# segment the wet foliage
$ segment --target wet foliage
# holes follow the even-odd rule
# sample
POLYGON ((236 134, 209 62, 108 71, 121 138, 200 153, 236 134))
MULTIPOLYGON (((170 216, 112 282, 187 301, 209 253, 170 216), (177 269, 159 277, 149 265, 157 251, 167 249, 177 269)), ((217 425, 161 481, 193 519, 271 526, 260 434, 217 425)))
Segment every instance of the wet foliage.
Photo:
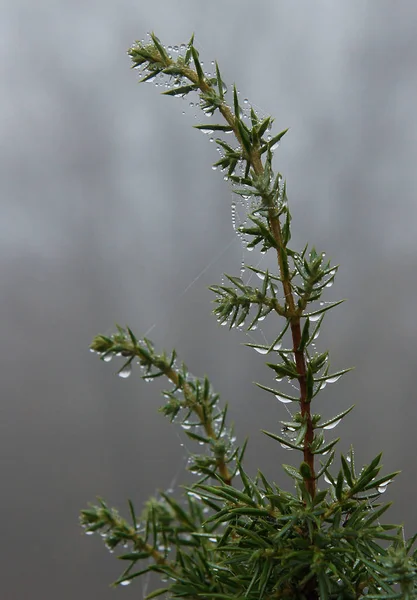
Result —
POLYGON ((220 157, 213 166, 227 178, 247 219, 235 230, 249 251, 255 247, 276 254, 276 273, 247 266, 262 283, 253 287, 240 276, 226 275, 227 282, 213 287, 216 320, 224 325, 253 331, 265 318, 278 320, 283 330, 271 344, 246 344, 267 357, 266 365, 275 385, 257 385, 291 409, 279 432, 264 431, 267 436, 300 457, 293 465, 281 465, 290 480, 290 491, 282 489, 259 472, 253 477, 244 470, 245 442, 239 443, 228 420, 227 405, 222 403, 207 377, 194 377, 174 352, 157 352, 150 340, 137 338, 130 328, 118 326, 112 336, 97 335, 90 347, 105 362, 121 356, 120 377, 128 377, 137 365, 145 382, 162 376, 168 383, 161 412, 182 429, 196 449, 189 456, 188 469, 196 475, 195 484, 183 487, 181 495, 161 491, 137 513, 130 500, 127 518, 100 499, 81 512, 81 524, 87 534, 99 533, 108 549, 127 565, 115 585, 126 585, 149 572, 158 573, 163 586, 148 594, 147 599, 163 595, 170 598, 235 599, 342 600, 368 598, 412 600, 417 597, 417 554, 412 549, 416 536, 406 541, 402 526, 381 521, 390 504, 381 502, 381 496, 397 473, 381 474, 381 454, 358 470, 352 448, 336 467, 335 448, 339 438, 327 438, 327 432, 336 428, 353 407, 346 407, 325 421, 312 410, 316 397, 326 385, 336 383, 349 369, 331 372, 328 351, 317 352, 316 340, 327 312, 341 303, 322 301, 323 292, 333 284, 338 268, 314 248, 291 249, 291 218, 283 175, 273 169, 273 157, 286 130, 272 134, 273 118, 259 115, 245 98, 242 106, 235 85, 229 94, 217 63, 212 63, 212 72, 205 72, 193 39, 181 46, 165 47, 153 33, 147 42, 136 42, 128 52, 141 81, 158 83, 165 95, 183 98, 192 95, 208 121, 195 127, 205 134, 214 135, 220 157), (216 114, 221 122, 210 122, 216 114))

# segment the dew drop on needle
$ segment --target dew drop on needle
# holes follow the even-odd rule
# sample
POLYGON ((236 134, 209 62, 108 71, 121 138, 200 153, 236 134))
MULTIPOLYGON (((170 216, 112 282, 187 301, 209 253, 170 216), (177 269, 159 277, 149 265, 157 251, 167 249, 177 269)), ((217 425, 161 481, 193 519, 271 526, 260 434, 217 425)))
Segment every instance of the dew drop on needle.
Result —
POLYGON ((253 349, 257 352, 261 354, 267 354, 268 352, 268 348, 258 347, 253 347, 253 349))
POLYGON ((327 425, 323 426, 323 429, 330 430, 328 429, 333 429, 340 423, 341 419, 339 419, 335 421, 331 423, 330 423, 327 425))
POLYGON ((286 403, 290 403, 293 402, 289 399, 282 396, 276 394, 275 396, 280 402, 286 404, 286 403))
POLYGON ((118 375, 122 378, 127 378, 131 375, 132 369, 130 362, 129 364, 124 367, 119 371, 118 375))
POLYGON ((327 380, 326 378, 326 382, 331 384, 336 382, 340 379, 341 375, 336 375, 338 376, 330 377, 327 380))

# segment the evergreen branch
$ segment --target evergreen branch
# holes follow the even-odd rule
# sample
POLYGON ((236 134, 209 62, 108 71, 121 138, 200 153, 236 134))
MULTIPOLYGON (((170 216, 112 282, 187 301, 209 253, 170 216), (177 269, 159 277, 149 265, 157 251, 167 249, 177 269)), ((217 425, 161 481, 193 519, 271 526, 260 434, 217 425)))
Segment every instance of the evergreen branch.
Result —
POLYGON ((119 375, 126 376, 126 372, 130 374, 131 367, 133 360, 137 357, 139 365, 146 371, 143 377, 146 381, 151 381, 157 377, 164 376, 175 385, 171 390, 162 392, 167 401, 161 411, 173 421, 180 411, 184 410, 186 414, 181 423, 188 436, 209 445, 214 456, 214 460, 208 460, 206 456, 200 460, 198 472, 214 476, 217 471, 226 483, 230 485, 232 481, 232 476, 226 464, 233 459, 232 430, 228 433, 225 427, 225 419, 227 412, 227 405, 219 412, 215 412, 219 398, 218 394, 213 393, 208 379, 200 380, 190 375, 184 362, 179 369, 176 365, 176 355, 175 350, 169 358, 164 354, 156 354, 151 342, 145 338, 143 342, 139 341, 130 329, 117 326, 118 332, 110 337, 101 335, 96 336, 90 346, 91 350, 99 354, 102 360, 107 361, 113 356, 121 355, 129 360, 119 370, 119 375), (199 435, 188 430, 192 428, 204 430, 204 435, 199 435), (197 423, 192 423, 189 419, 193 413, 197 416, 197 423), (178 397, 179 390, 183 395, 182 402, 178 397))
POLYGON ((129 51, 134 67, 141 70, 143 82, 166 76, 171 86, 164 94, 182 97, 190 93, 199 93, 200 107, 208 117, 219 111, 225 123, 196 125, 204 133, 234 134, 238 147, 217 138, 222 155, 216 165, 226 172, 236 194, 248 205, 249 224, 237 229, 248 240, 248 249, 259 245, 262 252, 272 250, 277 256, 278 274, 248 266, 263 281, 261 289, 247 285, 240 277, 226 276, 232 285, 211 286, 217 306, 213 311, 221 323, 242 327, 252 307, 258 310, 248 329, 273 311, 284 323, 281 331, 271 344, 245 344, 261 353, 277 357, 267 364, 279 382, 284 378, 299 385, 295 396, 262 384, 255 384, 281 401, 299 404, 290 421, 281 421, 282 434, 263 432, 286 448, 301 451, 303 459, 298 467, 283 464, 283 470, 295 483, 295 493, 286 492, 268 480, 260 470, 253 480, 242 468, 246 441, 241 448, 234 446, 233 427, 226 427, 227 404, 221 409, 207 377, 199 379, 190 375, 185 364, 177 365, 175 351, 170 355, 156 353, 150 340, 137 340, 131 329, 118 326, 114 336, 97 336, 90 346, 106 363, 115 355, 126 359, 118 373, 127 378, 135 360, 143 368, 146 382, 164 375, 174 387, 163 392, 166 402, 161 411, 173 421, 179 417, 188 438, 206 446, 207 454, 192 454, 189 469, 201 477, 196 484, 186 487, 182 503, 166 492, 148 501, 138 519, 132 501, 128 501, 132 525, 102 501, 81 512, 81 524, 87 533, 100 532, 110 552, 121 545, 130 550, 118 557, 130 564, 115 584, 126 584, 148 572, 158 573, 167 585, 148 594, 148 600, 166 593, 172 598, 298 600, 349 600, 367 598, 417 600, 417 551, 411 552, 417 534, 406 543, 402 526, 379 523, 391 505, 378 502, 397 472, 381 475, 381 453, 357 473, 353 450, 341 458, 341 468, 332 475, 337 439, 326 442, 324 432, 337 426, 353 406, 324 421, 310 410, 312 402, 325 385, 337 382, 350 368, 329 373, 329 352, 316 352, 314 343, 327 312, 342 301, 316 304, 326 288, 332 286, 338 266, 332 266, 314 247, 297 252, 289 247, 291 218, 284 180, 272 168, 273 153, 286 131, 270 136, 272 117, 260 118, 252 108, 244 116, 235 85, 231 105, 226 102, 227 89, 216 61, 214 75, 205 72, 192 36, 175 58, 152 32, 148 45, 138 41, 129 51), (281 347, 287 330, 291 336, 290 348, 281 347), (231 486, 232 479, 239 476, 243 489, 231 486), (319 490, 322 477, 328 486, 319 490), (319 457, 320 467, 316 469, 315 456, 319 457), (139 562, 145 567, 133 571, 139 562))

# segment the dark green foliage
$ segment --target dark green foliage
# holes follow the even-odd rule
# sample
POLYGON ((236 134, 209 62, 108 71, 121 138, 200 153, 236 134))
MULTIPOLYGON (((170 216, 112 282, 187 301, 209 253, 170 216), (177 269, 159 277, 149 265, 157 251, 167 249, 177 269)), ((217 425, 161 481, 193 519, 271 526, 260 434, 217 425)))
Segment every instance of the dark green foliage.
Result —
POLYGON ((289 247, 291 218, 284 179, 272 169, 273 152, 287 130, 271 136, 272 117, 261 118, 253 109, 242 109, 237 89, 233 85, 232 106, 226 104, 226 89, 217 62, 214 74, 205 73, 192 37, 174 58, 153 33, 148 44, 138 42, 128 51, 135 68, 140 68, 143 82, 161 76, 167 79, 170 88, 163 93, 172 96, 199 95, 199 106, 208 117, 218 112, 222 123, 196 125, 197 130, 224 135, 216 140, 222 157, 213 165, 222 169, 247 211, 248 222, 237 229, 248 247, 276 253, 277 274, 248 266, 262 281, 260 287, 248 286, 240 276, 226 275, 229 284, 212 286, 216 305, 214 313, 221 324, 251 329, 272 312, 283 328, 271 345, 246 344, 269 357, 266 364, 278 382, 292 383, 295 393, 260 384, 256 385, 295 409, 279 433, 264 431, 273 441, 302 453, 295 465, 281 465, 291 480, 292 492, 284 491, 260 472, 253 479, 244 470, 243 463, 246 444, 237 445, 232 426, 227 425, 227 404, 222 406, 207 377, 197 378, 190 374, 185 364, 177 362, 176 353, 157 353, 149 339, 138 339, 130 328, 117 326, 117 332, 110 336, 97 335, 90 347, 106 362, 116 355, 125 358, 118 375, 128 377, 135 362, 143 369, 145 382, 163 376, 172 384, 162 394, 166 403, 160 409, 170 420, 182 426, 191 443, 206 449, 191 454, 187 468, 199 477, 193 485, 184 488, 181 499, 165 491, 148 501, 139 517, 129 500, 129 522, 102 500, 81 512, 81 523, 87 533, 100 533, 109 551, 120 550, 119 558, 128 565, 115 584, 126 584, 148 572, 159 573, 164 586, 147 595, 148 599, 166 594, 171 598, 231 599, 348 600, 367 598, 416 600, 417 596, 417 552, 411 550, 417 536, 406 542, 402 526, 380 522, 390 505, 379 499, 397 472, 381 476, 381 454, 358 471, 355 466, 353 448, 347 456, 341 455, 339 469, 334 467, 335 447, 339 439, 326 439, 325 433, 336 426, 353 409, 353 405, 323 422, 320 415, 310 412, 316 395, 328 384, 335 383, 349 368, 329 373, 329 352, 316 352, 315 341, 327 311, 342 302, 319 302, 326 287, 332 286, 337 270, 314 247, 297 252, 289 247))

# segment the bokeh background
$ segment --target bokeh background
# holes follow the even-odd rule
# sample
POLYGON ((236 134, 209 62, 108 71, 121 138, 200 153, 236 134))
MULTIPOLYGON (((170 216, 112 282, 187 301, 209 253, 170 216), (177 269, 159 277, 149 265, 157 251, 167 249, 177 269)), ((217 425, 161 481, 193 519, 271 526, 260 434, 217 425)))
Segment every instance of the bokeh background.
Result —
MULTIPOLYGON (((137 507, 158 490, 181 484, 190 442, 156 410, 162 403, 160 383, 145 384, 137 371, 126 381, 115 376, 116 363, 105 364, 87 351, 94 334, 112 332, 114 322, 127 323, 139 336, 148 331, 158 348, 175 349, 196 375, 207 373, 229 407, 240 439, 251 434, 246 467, 253 474, 259 466, 278 483, 291 487, 279 464, 299 459, 259 432, 263 426, 279 432, 279 420, 287 418, 284 407, 251 383, 272 384, 271 372, 263 366, 264 358, 242 344, 253 339, 215 323, 208 284, 220 283, 222 272, 239 274, 243 250, 232 229, 231 214, 232 193, 219 172, 210 169, 218 154, 205 136, 191 127, 197 121, 188 101, 161 96, 153 84, 138 85, 125 50, 153 29, 166 45, 186 42, 194 31, 203 62, 218 59, 225 80, 238 86, 241 95, 275 118, 275 132, 291 127, 276 156, 277 166, 287 179, 293 219, 293 247, 299 249, 309 240, 342 267, 326 299, 348 299, 326 318, 318 348, 329 348, 335 371, 355 364, 356 370, 326 389, 315 408, 327 417, 356 402, 356 408, 339 427, 340 451, 354 443, 358 465, 368 462, 382 449, 385 472, 403 469, 384 497, 395 502, 388 521, 406 523, 408 536, 417 531, 416 496, 417 246, 417 115, 417 4, 412 1, 237 1, 224 2, 109 0, 3 0, 0 33, 2 92, 0 96, 1 242, 1 369, 2 393, 0 423, 1 506, 1 598, 5 600, 41 599, 46 600, 142 598, 145 584, 110 589, 122 568, 96 537, 85 538, 77 524, 79 510, 99 495, 127 514, 126 498, 132 498, 137 507)), ((271 339, 280 329, 272 318, 259 334, 271 339)), ((242 257, 247 261, 258 260, 254 253, 242 257)))

